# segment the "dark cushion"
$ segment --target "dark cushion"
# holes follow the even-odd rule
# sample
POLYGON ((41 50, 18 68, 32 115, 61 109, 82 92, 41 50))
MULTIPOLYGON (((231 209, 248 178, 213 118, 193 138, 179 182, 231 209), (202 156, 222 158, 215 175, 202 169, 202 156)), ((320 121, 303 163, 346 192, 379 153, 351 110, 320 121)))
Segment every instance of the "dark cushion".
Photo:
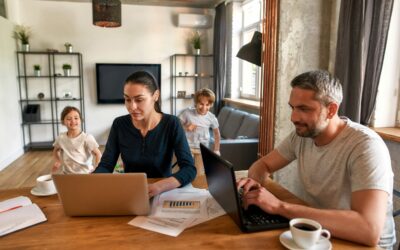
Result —
POLYGON ((244 139, 249 138, 258 138, 259 136, 259 116, 254 114, 249 114, 245 116, 243 121, 237 133, 237 137, 236 138, 244 139))
POLYGON ((223 138, 228 139, 234 139, 237 137, 237 133, 244 118, 248 113, 243 111, 237 110, 233 110, 235 111, 231 111, 228 118, 220 129, 221 135, 223 138))
POLYGON ((221 129, 226 121, 227 121, 230 114, 234 109, 230 107, 225 106, 225 107, 222 108, 219 113, 217 118, 219 125, 220 129, 221 131, 221 129))

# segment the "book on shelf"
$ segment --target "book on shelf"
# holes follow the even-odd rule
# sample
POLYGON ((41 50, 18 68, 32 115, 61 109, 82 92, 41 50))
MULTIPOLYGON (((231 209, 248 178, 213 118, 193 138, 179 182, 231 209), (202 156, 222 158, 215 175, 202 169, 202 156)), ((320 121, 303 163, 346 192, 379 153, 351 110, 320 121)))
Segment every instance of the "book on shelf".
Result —
POLYGON ((13 198, 0 202, 0 237, 8 234, 31 226, 48 220, 39 207, 35 204, 27 197, 23 196, 13 198))

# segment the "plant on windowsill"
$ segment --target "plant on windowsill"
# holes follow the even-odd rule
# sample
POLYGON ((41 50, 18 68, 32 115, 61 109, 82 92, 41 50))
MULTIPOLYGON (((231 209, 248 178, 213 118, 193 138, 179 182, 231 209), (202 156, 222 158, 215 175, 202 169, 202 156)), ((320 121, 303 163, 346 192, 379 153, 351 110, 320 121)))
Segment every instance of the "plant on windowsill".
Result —
POLYGON ((65 76, 70 76, 71 74, 71 68, 72 68, 70 64, 63 64, 62 69, 63 67, 64 75, 65 76))
POLYGON ((34 71, 34 75, 38 77, 41 76, 41 66, 36 64, 34 66, 33 64, 34 71))
POLYGON ((13 36, 15 38, 21 41, 21 51, 28 52, 29 50, 29 39, 31 35, 31 31, 30 27, 21 25, 16 25, 14 29, 13 36))

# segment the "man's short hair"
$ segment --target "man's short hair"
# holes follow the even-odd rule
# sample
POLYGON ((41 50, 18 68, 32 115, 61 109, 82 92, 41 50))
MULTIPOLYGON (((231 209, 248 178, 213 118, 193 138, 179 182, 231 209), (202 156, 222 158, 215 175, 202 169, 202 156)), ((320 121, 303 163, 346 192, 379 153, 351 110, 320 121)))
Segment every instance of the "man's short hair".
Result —
POLYGON ((293 88, 295 87, 303 89, 307 89, 312 90, 316 92, 316 99, 322 103, 322 104, 327 105, 332 102, 341 103, 343 98, 342 87, 339 79, 332 75, 328 71, 322 70, 314 70, 316 71, 311 71, 303 73, 295 77, 291 82, 291 87, 293 88))
POLYGON ((211 90, 207 88, 202 88, 204 89, 200 89, 197 91, 196 92, 194 96, 194 101, 196 105, 200 100, 200 97, 206 97, 208 100, 209 104, 211 104, 212 105, 215 101, 215 94, 211 90))

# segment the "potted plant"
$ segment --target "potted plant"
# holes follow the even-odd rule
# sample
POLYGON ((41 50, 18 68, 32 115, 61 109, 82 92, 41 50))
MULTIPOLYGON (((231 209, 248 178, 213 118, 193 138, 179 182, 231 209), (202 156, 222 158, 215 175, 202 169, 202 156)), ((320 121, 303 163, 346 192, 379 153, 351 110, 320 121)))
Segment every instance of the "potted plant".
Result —
POLYGON ((66 49, 67 54, 68 53, 72 53, 72 50, 73 48, 71 43, 66 42, 64 45, 66 49))
POLYGON ((71 68, 72 68, 70 64, 63 64, 62 69, 63 67, 64 75, 65 76, 70 76, 71 74, 71 68))
POLYGON ((29 50, 29 39, 31 35, 31 32, 30 27, 21 25, 16 25, 14 31, 14 38, 15 38, 21 41, 21 50, 25 52, 28 52, 29 50))
POLYGON ((41 66, 36 64, 34 66, 33 64, 34 71, 34 75, 38 77, 41 76, 41 66))
POLYGON ((201 45, 201 35, 199 31, 195 31, 197 32, 193 33, 191 40, 190 40, 194 50, 194 54, 197 55, 201 54, 200 53, 201 45))

